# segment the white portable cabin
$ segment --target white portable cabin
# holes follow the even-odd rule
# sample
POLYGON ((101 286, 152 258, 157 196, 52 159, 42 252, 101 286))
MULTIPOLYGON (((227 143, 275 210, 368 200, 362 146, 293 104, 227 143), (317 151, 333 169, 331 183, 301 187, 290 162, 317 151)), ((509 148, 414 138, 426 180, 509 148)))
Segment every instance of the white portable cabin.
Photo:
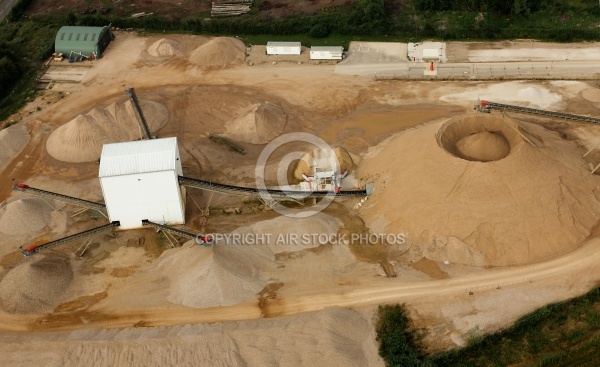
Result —
POLYGON ((110 222, 119 220, 121 229, 141 228, 144 219, 162 224, 183 224, 185 220, 185 190, 179 186, 178 176, 183 175, 177 142, 177 138, 169 138, 126 142, 104 145, 100 161, 99 178, 110 222))
POLYGON ((310 60, 341 60, 343 57, 343 46, 313 46, 310 50, 310 60))
POLYGON ((267 44, 266 51, 268 55, 301 55, 301 42, 268 42, 267 44))
POLYGON ((442 54, 441 49, 435 48, 424 48, 422 52, 422 60, 425 61, 440 61, 441 59, 442 54))

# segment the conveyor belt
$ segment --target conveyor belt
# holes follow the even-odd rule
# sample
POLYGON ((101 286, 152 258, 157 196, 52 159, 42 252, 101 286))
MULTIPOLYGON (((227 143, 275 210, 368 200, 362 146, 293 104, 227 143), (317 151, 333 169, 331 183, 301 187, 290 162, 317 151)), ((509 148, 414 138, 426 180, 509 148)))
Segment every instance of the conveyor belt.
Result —
MULTIPOLYGON (((290 190, 268 189, 262 189, 229 185, 181 176, 179 176, 179 183, 182 185, 220 193, 233 194, 260 197, 261 194, 267 194, 274 198, 285 198, 324 197, 332 193, 329 191, 302 191, 290 190)), ((371 188, 369 187, 363 190, 340 190, 335 196, 366 196, 370 195, 371 188)))
POLYGON ((13 187, 14 190, 29 193, 38 196, 42 197, 61 201, 87 208, 92 209, 98 210, 102 210, 106 209, 105 205, 103 204, 85 200, 69 196, 35 188, 29 186, 25 184, 18 184, 13 187))
POLYGON ((20 248, 24 256, 30 256, 44 249, 48 249, 52 247, 72 241, 80 238, 95 234, 120 225, 121 224, 117 221, 97 227, 75 234, 59 239, 43 244, 30 246, 24 249, 22 245, 20 248))
POLYGON ((552 111, 536 109, 512 105, 498 103, 487 101, 481 101, 480 103, 481 107, 486 108, 494 108, 519 112, 532 114, 549 116, 561 118, 581 121, 593 123, 600 123, 600 118, 596 118, 587 116, 577 115, 552 111))
POLYGON ((200 234, 196 234, 180 229, 169 226, 162 224, 155 223, 148 220, 142 220, 142 224, 145 226, 149 226, 177 235, 184 237, 190 238, 196 240, 198 244, 206 247, 210 247, 215 242, 207 236, 200 234))
POLYGON ((152 135, 144 115, 139 102, 136 95, 134 88, 126 88, 125 91, 129 97, 137 113, 136 114, 138 121, 142 127, 148 139, 155 139, 152 135))

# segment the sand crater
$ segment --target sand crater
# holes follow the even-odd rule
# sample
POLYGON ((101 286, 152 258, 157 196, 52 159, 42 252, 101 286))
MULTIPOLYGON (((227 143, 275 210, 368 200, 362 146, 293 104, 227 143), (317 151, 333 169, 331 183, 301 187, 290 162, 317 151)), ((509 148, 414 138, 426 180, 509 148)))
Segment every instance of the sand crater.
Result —
POLYGON ((438 145, 453 156, 469 161, 488 162, 501 160, 509 155, 512 149, 521 139, 514 129, 509 126, 501 117, 490 115, 477 114, 457 117, 450 120, 441 127, 437 134, 438 145))

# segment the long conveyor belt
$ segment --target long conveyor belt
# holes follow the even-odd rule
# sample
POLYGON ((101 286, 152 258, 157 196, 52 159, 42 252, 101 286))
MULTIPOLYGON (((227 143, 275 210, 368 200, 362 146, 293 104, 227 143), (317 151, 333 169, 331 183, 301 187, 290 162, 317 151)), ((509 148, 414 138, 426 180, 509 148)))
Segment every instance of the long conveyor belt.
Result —
POLYGON ((215 242, 207 236, 200 234, 195 234, 187 231, 162 224, 157 223, 147 220, 143 220, 142 223, 145 226, 149 226, 177 235, 193 239, 197 241, 197 243, 207 247, 211 246, 215 242))
MULTIPOLYGON (((181 176, 179 176, 179 183, 182 185, 220 193, 233 194, 259 197, 262 194, 267 194, 274 198, 285 198, 324 197, 332 193, 328 191, 301 191, 291 190, 269 189, 263 189, 228 185, 219 183, 181 176)), ((370 195, 370 188, 368 185, 367 188, 362 190, 341 190, 334 195, 338 196, 366 196, 370 195)))
POLYGON ((144 115, 140 104, 134 89, 133 87, 131 88, 126 88, 125 91, 129 97, 136 111, 136 115, 138 120, 146 135, 147 139, 153 139, 151 132, 144 115))
POLYGON ((596 118, 592 117, 558 112, 545 110, 535 109, 531 108, 512 105, 504 104, 488 101, 481 101, 480 106, 487 109, 494 108, 532 114, 549 116, 561 118, 581 121, 595 123, 600 123, 600 118, 596 118))
POLYGON ((32 245, 26 248, 20 247, 21 251, 24 256, 30 256, 38 252, 43 249, 48 249, 52 247, 72 241, 81 238, 104 231, 111 228, 119 226, 121 224, 117 221, 97 227, 81 232, 59 239, 46 243, 38 245, 32 245))
POLYGON ((103 204, 81 199, 57 193, 39 189, 31 187, 25 184, 19 184, 14 186, 13 190, 29 193, 38 196, 51 199, 58 200, 91 209, 100 210, 106 209, 106 206, 103 204))

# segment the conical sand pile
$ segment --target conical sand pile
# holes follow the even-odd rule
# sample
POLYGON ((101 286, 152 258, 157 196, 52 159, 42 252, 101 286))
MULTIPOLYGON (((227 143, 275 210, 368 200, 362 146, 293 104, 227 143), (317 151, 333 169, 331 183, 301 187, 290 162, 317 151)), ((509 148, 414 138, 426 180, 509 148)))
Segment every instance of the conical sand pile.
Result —
POLYGON ((53 255, 36 255, 36 258, 21 264, 10 271, 0 282, 0 303, 5 311, 12 313, 37 313, 51 310, 62 302, 62 296, 72 282, 73 278, 73 271, 67 259, 53 255))
POLYGON ((153 57, 167 57, 174 56, 180 54, 180 45, 177 41, 169 39, 162 38, 151 45, 147 50, 148 54, 153 57))
MULTIPOLYGON (((67 162, 89 162, 97 160, 100 156, 103 144, 120 142, 138 139, 142 136, 137 118, 132 103, 128 101, 124 103, 114 103, 104 108, 95 108, 85 114, 80 115, 55 130, 49 137, 46 144, 46 148, 50 155, 56 159, 67 162)), ((151 101, 140 101, 143 113, 152 132, 159 130, 167 123, 169 116, 167 108, 159 103, 151 101)))
POLYGON ((225 37, 217 37, 196 49, 190 56, 190 62, 203 68, 217 67, 221 67, 243 63, 245 58, 245 46, 243 42, 238 39, 225 37))
POLYGON ((265 144, 280 135, 285 128, 287 121, 287 116, 279 105, 269 102, 264 102, 251 105, 241 111, 230 121, 226 125, 227 133, 231 138, 245 142, 255 144, 265 144))
POLYGON ((434 123, 400 133, 371 150, 360 164, 358 174, 373 181, 375 192, 361 212, 371 230, 377 233, 405 233, 409 241, 431 260, 473 265, 492 265, 501 266, 539 262, 572 251, 590 234, 600 211, 600 204, 593 193, 600 183, 600 178, 591 175, 574 143, 561 139, 559 135, 536 125, 520 123, 529 133, 542 143, 539 148, 527 143, 503 121, 501 116, 475 114, 468 116, 460 116, 445 123, 434 123), (462 138, 485 131, 502 136, 509 146, 510 151, 506 157, 488 162, 473 161, 460 156, 459 144, 462 138))
POLYGON ((11 126, 0 131, 0 171, 3 170, 6 165, 9 164, 12 159, 23 150, 29 141, 30 137, 25 124, 21 123, 16 125, 11 126))
POLYGON ((35 198, 24 198, 13 201, 0 211, 0 232, 11 235, 33 234, 50 224, 52 208, 41 199, 35 198))
POLYGON ((262 270, 269 268, 274 259, 273 255, 267 248, 261 247, 238 245, 226 245, 207 248, 190 243, 187 247, 166 251, 159 260, 157 270, 171 281, 170 293, 168 297, 169 301, 174 303, 192 307, 208 307, 232 305, 257 299, 257 294, 268 284, 268 279, 261 277, 262 270))

